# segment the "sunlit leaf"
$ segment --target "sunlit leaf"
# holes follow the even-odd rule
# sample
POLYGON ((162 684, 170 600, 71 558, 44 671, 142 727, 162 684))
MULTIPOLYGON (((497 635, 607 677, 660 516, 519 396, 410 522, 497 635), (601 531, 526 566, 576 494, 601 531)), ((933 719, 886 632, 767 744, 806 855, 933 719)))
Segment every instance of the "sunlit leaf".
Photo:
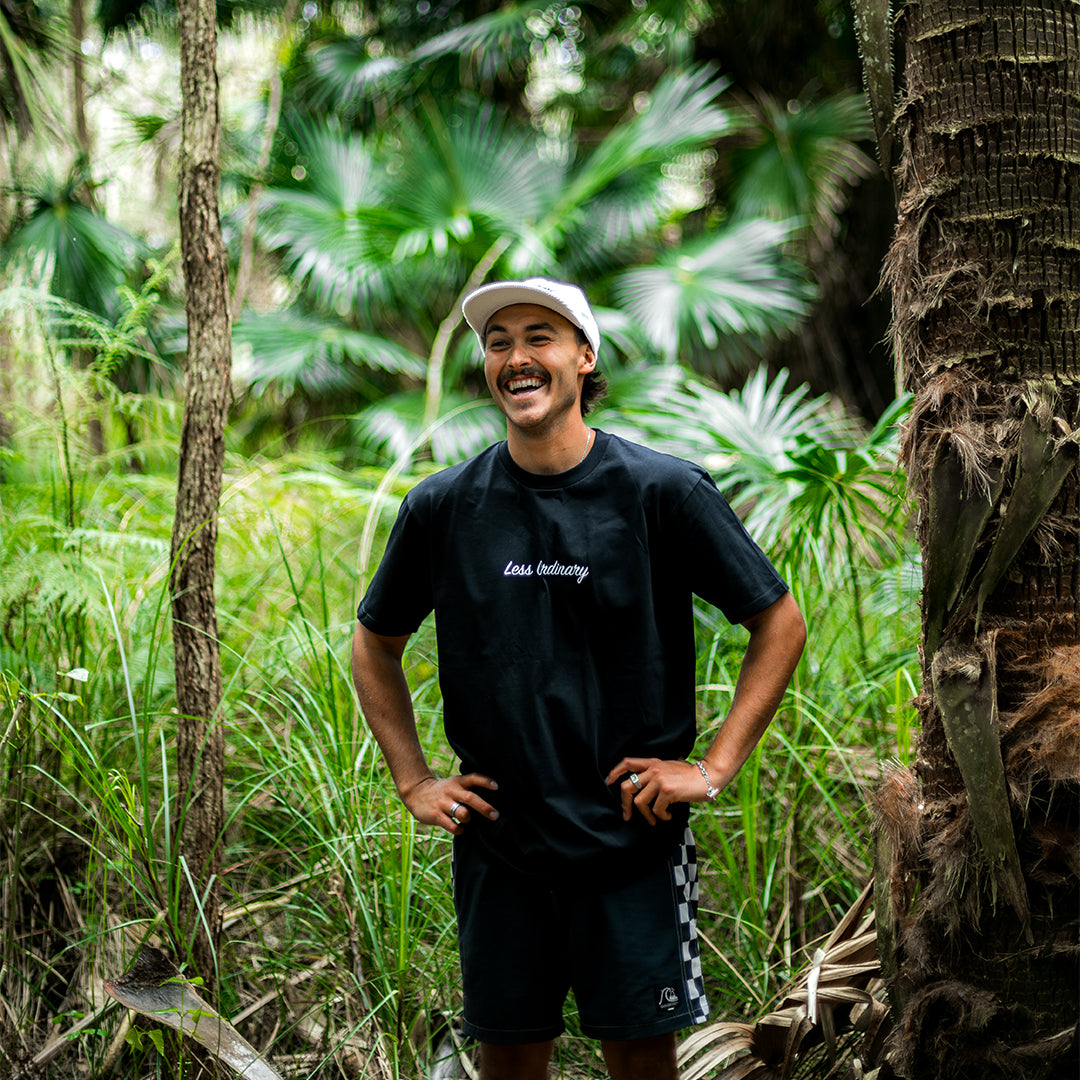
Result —
MULTIPOLYGON (((428 440, 432 459, 441 464, 453 464, 464 460, 504 437, 506 424, 491 402, 470 400, 461 394, 443 394, 440 417, 457 412, 452 418, 438 423, 430 433, 428 440)), ((354 417, 352 429, 359 444, 379 450, 392 460, 398 460, 414 453, 425 440, 424 397, 423 392, 406 392, 385 397, 354 417)))
POLYGON ((517 127, 506 115, 489 106, 464 102, 448 110, 427 106, 423 116, 403 124, 398 148, 393 156, 391 187, 388 196, 400 216, 405 232, 395 251, 397 257, 421 255, 428 247, 441 258, 452 245, 467 244, 479 229, 515 234, 546 212, 556 199, 562 180, 561 166, 539 160, 534 133, 517 127))
POLYGON ((391 95, 407 83, 411 68, 408 62, 390 55, 372 56, 368 50, 368 40, 363 37, 346 37, 320 45, 309 58, 307 71, 302 84, 302 91, 310 107, 340 111, 352 104, 385 95, 391 95))
POLYGON ((495 10, 432 38, 416 49, 412 55, 413 59, 421 61, 436 58, 456 58, 469 57, 481 78, 489 79, 507 71, 515 61, 528 58, 531 35, 527 32, 529 20, 536 15, 538 5, 534 2, 504 4, 495 10))
POLYGON ((287 394, 299 389, 312 396, 328 396, 336 391, 360 389, 365 383, 366 370, 374 369, 422 377, 425 369, 424 360, 406 348, 377 335, 358 331, 330 317, 321 318, 292 311, 246 314, 233 325, 234 341, 249 346, 249 350, 238 350, 234 370, 235 377, 259 392, 272 385, 287 394))
POLYGON ((628 270, 616 278, 614 292, 619 304, 636 318, 666 361, 699 359, 718 371, 728 367, 732 356, 798 324, 808 311, 812 291, 797 269, 782 253, 782 246, 794 225, 756 220, 699 239, 671 252, 664 252, 655 265, 628 270))
POLYGON ((592 153, 573 172, 559 205, 560 214, 582 205, 590 197, 597 194, 628 170, 648 162, 666 162, 685 150, 735 130, 738 120, 715 101, 728 84, 709 67, 664 75, 656 84, 639 114, 613 128, 592 153))

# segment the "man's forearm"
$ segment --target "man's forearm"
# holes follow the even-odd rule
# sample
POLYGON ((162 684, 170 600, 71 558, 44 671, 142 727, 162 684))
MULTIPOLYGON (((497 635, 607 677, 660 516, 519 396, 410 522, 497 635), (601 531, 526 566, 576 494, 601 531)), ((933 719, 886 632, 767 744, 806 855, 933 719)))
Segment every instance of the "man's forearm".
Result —
POLYGON ((803 650, 806 638, 805 622, 792 595, 788 593, 762 613, 745 623, 750 630, 750 639, 741 666, 730 710, 719 732, 705 755, 705 763, 713 785, 721 789, 730 783, 752 752, 778 709, 803 650))
POLYGON ((352 654, 352 674, 363 716, 378 743, 402 798, 407 798, 416 785, 431 777, 432 773, 420 746, 410 692, 401 663, 406 638, 383 639, 359 625, 353 637, 352 654))
POLYGON ((431 771, 419 741, 411 696, 401 663, 407 637, 386 637, 374 634, 359 624, 353 638, 351 665, 354 682, 362 712, 388 764, 400 797, 412 815, 421 823, 440 827, 458 836, 477 815, 496 821, 499 812, 483 797, 484 790, 498 790, 494 779, 478 773, 437 779, 431 771))

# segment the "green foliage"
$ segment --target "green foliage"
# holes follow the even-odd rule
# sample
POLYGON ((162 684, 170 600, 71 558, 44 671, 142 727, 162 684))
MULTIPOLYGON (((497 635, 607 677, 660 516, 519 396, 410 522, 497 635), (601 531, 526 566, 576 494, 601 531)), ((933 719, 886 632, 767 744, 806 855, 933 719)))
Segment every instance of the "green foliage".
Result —
POLYGON ((143 243, 86 205, 84 191, 90 181, 83 171, 76 170, 62 182, 47 176, 25 194, 31 200, 31 208, 25 220, 17 225, 0 250, 4 264, 20 267, 46 284, 52 295, 71 302, 98 315, 109 315, 115 308, 118 288, 134 268, 142 253, 143 243))
MULTIPOLYGON (((345 662, 354 608, 407 483, 395 473, 340 474, 321 457, 229 460, 219 550, 219 611, 226 682, 224 708, 229 742, 225 850, 226 937, 215 1001, 246 1037, 275 1056, 301 1052, 316 1021, 332 1046, 310 1068, 328 1067, 334 1051, 380 1062, 385 1075, 418 1076, 430 1065, 446 1025, 460 1015, 446 838, 416 825, 403 812, 369 733, 357 713, 345 662), (244 1003, 267 996, 285 1009, 280 1027, 268 1007, 243 1020, 244 1003)), ((762 527, 773 521, 770 545, 808 617, 811 644, 776 721, 734 787, 693 815, 704 873, 701 921, 708 988, 719 1016, 738 1016, 764 1007, 858 892, 870 870, 861 792, 882 760, 909 754, 915 630, 907 548, 878 535, 889 519, 889 435, 860 433, 820 400, 759 375, 731 397, 709 392, 674 368, 618 378, 604 427, 652 416, 652 441, 706 462, 762 527), (879 473, 873 500, 850 496, 864 637, 860 642, 844 538, 814 534, 837 518, 782 512, 797 483, 843 502, 843 484, 787 475, 798 455, 839 454, 844 446, 870 448, 879 473)), ((66 527, 63 501, 49 480, 4 484, 0 581, 4 582, 0 764, 10 781, 0 802, 0 860, 19 859, 25 883, 59 878, 79 913, 50 936, 32 933, 6 956, 0 991, 23 1018, 53 1002, 94 1010, 92 983, 75 978, 57 999, 49 972, 69 961, 98 976, 116 976, 141 941, 175 941, 177 900, 191 879, 172 854, 174 721, 166 598, 172 477, 109 473, 76 488, 76 519, 94 526, 66 527), (30 693, 29 712, 15 724, 9 718, 20 685, 30 693)), ((704 607, 697 612, 701 739, 709 739, 729 704, 745 634, 704 607)), ((440 770, 455 767, 442 735, 434 636, 426 626, 409 646, 408 668, 423 744, 440 770)), ((97 1062, 116 1032, 116 1018, 104 1017, 78 1038, 83 1053, 97 1062)), ((573 1036, 563 1048, 565 1067, 581 1077, 598 1073, 573 1036)))
POLYGON ((626 271, 615 278, 614 293, 618 302, 641 327, 667 364, 683 359, 727 377, 745 365, 747 354, 761 353, 766 340, 794 327, 806 315, 813 292, 797 267, 780 254, 793 226, 758 220, 703 237, 675 251, 662 253, 656 265, 626 271))
POLYGON ((839 215, 846 201, 846 190, 870 173, 874 163, 857 146, 871 135, 871 126, 865 105, 860 95, 851 94, 814 102, 792 101, 785 107, 765 95, 746 110, 750 145, 732 153, 731 164, 734 180, 731 189, 732 211, 737 218, 800 218, 822 248, 840 228, 839 215))
MULTIPOLYGON (((655 0, 628 6, 621 20, 590 5, 483 4, 469 22, 454 3, 422 17, 415 2, 365 5, 362 32, 335 24, 339 8, 281 33, 286 117, 265 176, 240 160, 242 186, 256 202, 262 296, 290 298, 235 320, 242 417, 253 442, 275 458, 239 456, 231 429, 218 556, 227 739, 226 944, 218 965, 215 1005, 271 1056, 306 1055, 310 1077, 341 1069, 382 1076, 426 1075, 460 1009, 445 836, 418 827, 402 810, 353 698, 345 662, 355 606, 404 490, 431 464, 458 460, 498 437, 500 418, 480 399, 474 339, 454 321, 461 291, 489 277, 549 272, 582 280, 596 299, 612 393, 597 424, 704 463, 793 582, 810 624, 811 644, 778 718, 736 785, 693 815, 705 872, 702 916, 707 984, 721 1016, 765 1006, 869 874, 860 791, 883 759, 910 755, 914 670, 913 557, 904 534, 891 433, 900 405, 868 433, 827 402, 760 371, 729 395, 712 378, 734 381, 809 311, 814 289, 799 261, 835 229, 842 195, 861 173, 862 113, 850 98, 736 108, 715 68, 692 63, 695 34, 722 10, 699 0, 655 0), (393 461, 392 468, 340 472, 341 445, 350 460, 393 461), (339 432, 335 459, 318 440, 339 432)), ((175 374, 155 344, 177 263, 140 265, 144 249, 91 208, 87 175, 21 187, 25 213, 5 245, 6 269, 42 289, 0 291, 7 398, 0 419, 0 916, 13 929, 0 944, 0 993, 6 1023, 28 1042, 41 1025, 84 1010, 94 1023, 70 1034, 94 1075, 117 1040, 119 1013, 104 1013, 99 980, 122 971, 142 940, 183 947, 176 912, 193 875, 176 857, 175 719, 167 588, 178 415, 175 374)), ((705 607, 696 612, 702 740, 723 720, 744 638, 705 607)), ((424 747, 440 769, 455 767, 442 733, 434 638, 425 626, 406 655, 424 747)), ((110 1067, 116 1076, 140 1076, 167 1047, 154 1030, 110 1067)), ((599 1075, 571 1020, 564 1074, 599 1075)), ((144 116, 141 135, 165 135, 167 118, 144 116)), ((234 145, 257 146, 260 132, 248 126, 234 145)), ((228 219, 239 237, 246 206, 228 219)))

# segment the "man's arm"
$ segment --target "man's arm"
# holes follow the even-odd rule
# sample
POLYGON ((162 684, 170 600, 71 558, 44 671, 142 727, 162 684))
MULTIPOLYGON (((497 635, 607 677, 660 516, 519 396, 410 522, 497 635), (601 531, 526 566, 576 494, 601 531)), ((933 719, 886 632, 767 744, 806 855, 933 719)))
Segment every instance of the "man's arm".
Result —
MULTIPOLYGON (((797 604, 789 591, 767 608, 744 622, 751 635, 742 661, 731 708, 703 761, 713 786, 721 791, 732 781, 757 744, 779 706, 806 643, 806 626, 797 604)), ((671 818, 667 808, 673 803, 703 801, 706 797, 705 779, 697 765, 685 762, 628 757, 619 762, 606 777, 609 785, 629 773, 637 774, 638 787, 628 779, 622 780, 621 789, 624 820, 629 820, 635 805, 650 824, 671 818)))
POLYGON ((393 637, 378 635, 358 624, 353 637, 351 659, 352 674, 362 713, 383 753, 402 801, 417 820, 444 828, 451 833, 459 833, 463 828, 452 820, 452 813, 464 825, 474 811, 495 821, 499 814, 474 790, 478 788, 498 789, 495 781, 478 773, 441 779, 433 775, 420 745, 410 693, 402 666, 402 657, 409 636, 393 637))

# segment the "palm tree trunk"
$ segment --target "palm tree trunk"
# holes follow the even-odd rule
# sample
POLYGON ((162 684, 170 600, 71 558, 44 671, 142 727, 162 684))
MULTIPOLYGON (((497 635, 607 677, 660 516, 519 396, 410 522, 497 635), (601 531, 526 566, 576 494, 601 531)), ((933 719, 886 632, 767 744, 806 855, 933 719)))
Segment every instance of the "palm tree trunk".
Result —
POLYGON ((1077 849, 1080 772, 1080 480, 1076 464, 1080 415, 1080 56, 1080 6, 1073 0, 920 0, 905 7, 898 24, 906 54, 905 91, 896 126, 902 141, 899 226, 885 272, 894 296, 894 352, 916 400, 904 447, 918 509, 924 575, 921 724, 915 774, 879 792, 878 923, 898 1021, 892 1067, 910 1079, 1076 1076, 1080 902, 1077 849))
POLYGON ((226 258, 219 219, 219 106, 216 61, 215 5, 212 0, 180 0, 178 6, 181 52, 182 126, 179 202, 188 330, 186 393, 172 549, 172 608, 178 712, 178 851, 192 880, 180 870, 180 925, 194 942, 189 958, 213 999, 220 923, 220 842, 223 829, 223 735, 219 715, 222 681, 214 596, 215 558, 218 512, 224 456, 224 429, 230 394, 231 345, 226 258))

